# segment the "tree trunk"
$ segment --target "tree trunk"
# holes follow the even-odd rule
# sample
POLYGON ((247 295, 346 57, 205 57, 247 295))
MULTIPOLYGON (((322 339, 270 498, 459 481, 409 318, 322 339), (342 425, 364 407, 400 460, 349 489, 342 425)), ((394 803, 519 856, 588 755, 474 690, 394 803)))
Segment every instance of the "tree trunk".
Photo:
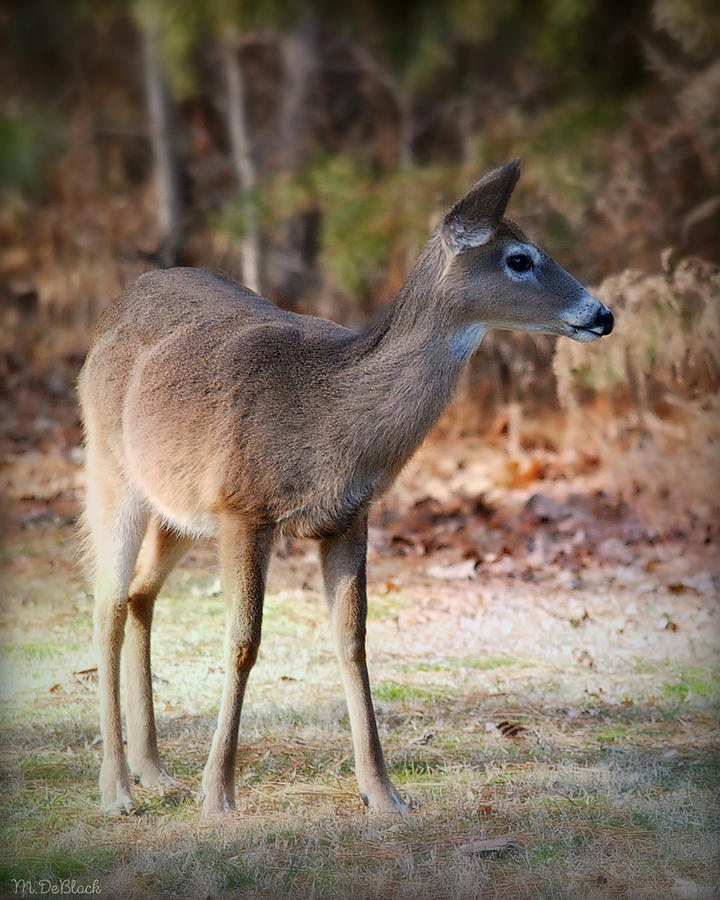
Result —
POLYGON ((304 162, 307 154, 309 138, 308 117, 308 89, 312 72, 316 67, 316 29, 313 22, 303 24, 300 30, 287 33, 280 38, 280 49, 283 62, 284 76, 284 87, 278 117, 281 163, 285 169, 292 171, 304 162))
POLYGON ((399 170, 404 171, 408 170, 414 162, 413 153, 414 124, 412 114, 412 103, 407 91, 389 80, 385 83, 391 87, 393 97, 397 106, 398 118, 398 139, 397 166, 399 170))
POLYGON ((145 88, 155 175, 157 223, 162 243, 157 255, 163 265, 172 266, 178 263, 182 255, 183 240, 182 209, 180 186, 180 177, 171 102, 161 70, 157 50, 157 33, 154 28, 146 27, 142 29, 144 60, 145 88))
MULTIPOLYGON (((318 25, 309 15, 293 31, 280 35, 278 44, 283 64, 283 87, 277 114, 277 131, 274 158, 275 169, 293 176, 307 164, 312 138, 313 111, 311 107, 313 77, 317 70, 318 25)), ((267 271, 266 286, 278 301, 294 309, 306 294, 317 298, 319 275, 317 270, 318 236, 320 213, 316 206, 310 205, 289 216, 273 234, 269 243, 272 262, 267 271)), ((314 307, 313 312, 320 312, 320 307, 314 307)))
POLYGON ((244 78, 238 52, 238 40, 233 34, 223 36, 222 45, 223 64, 227 88, 227 119, 234 170, 241 198, 244 228, 240 246, 243 280, 246 286, 259 293, 261 289, 260 278, 260 233, 254 193, 257 185, 257 173, 251 146, 247 118, 244 78))

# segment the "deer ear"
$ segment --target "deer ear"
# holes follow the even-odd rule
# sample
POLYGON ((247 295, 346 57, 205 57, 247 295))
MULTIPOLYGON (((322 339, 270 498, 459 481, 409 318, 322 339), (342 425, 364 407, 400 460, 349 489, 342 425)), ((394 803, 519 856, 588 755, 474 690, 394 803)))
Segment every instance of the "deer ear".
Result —
POLYGON ((502 218, 511 195, 520 176, 520 159, 518 157, 506 166, 495 169, 487 174, 462 198, 447 212, 442 225, 442 235, 449 248, 456 254, 473 247, 486 243, 492 236, 502 218))

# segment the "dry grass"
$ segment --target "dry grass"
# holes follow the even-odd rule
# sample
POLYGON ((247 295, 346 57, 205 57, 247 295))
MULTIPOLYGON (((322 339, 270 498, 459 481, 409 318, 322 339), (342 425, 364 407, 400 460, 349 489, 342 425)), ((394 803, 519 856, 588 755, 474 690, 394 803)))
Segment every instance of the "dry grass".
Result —
POLYGON ((676 525, 694 520, 716 521, 720 496, 720 468, 717 461, 720 442, 720 404, 717 399, 720 377, 720 269, 693 258, 676 263, 666 253, 664 273, 650 276, 628 270, 603 282, 598 293, 617 315, 616 332, 604 342, 586 347, 568 341, 558 343, 554 363, 560 400, 568 415, 566 438, 568 446, 581 446, 599 454, 616 489, 645 509, 661 529, 674 520, 676 525))
MULTIPOLYGON (((717 726, 720 679, 710 666, 717 653, 715 598, 706 585, 677 589, 658 548, 633 572, 586 566, 580 587, 563 587, 559 571, 550 566, 531 583, 507 574, 451 582, 428 574, 433 559, 389 557, 374 551, 371 561, 370 663, 383 738, 393 778, 413 808, 408 817, 387 819, 368 817, 355 791, 347 720, 313 557, 301 545, 271 568, 263 648, 249 688, 242 728, 237 819, 220 828, 200 822, 198 789, 222 685, 222 605, 208 547, 201 547, 173 575, 157 612, 154 664, 156 703, 163 758, 184 787, 163 796, 137 787, 138 814, 110 821, 98 812, 97 774, 100 760, 91 638, 91 601, 73 565, 73 533, 41 524, 9 533, 4 552, 2 683, 4 697, 3 786, 4 891, 12 896, 18 879, 57 885, 70 878, 112 897, 402 898, 439 897, 622 897, 711 896, 717 882, 717 726), (497 852, 480 852, 478 839, 508 838, 497 852)), ((425 471, 434 451, 407 473, 425 471)), ((407 481, 393 498, 399 503, 407 481)))

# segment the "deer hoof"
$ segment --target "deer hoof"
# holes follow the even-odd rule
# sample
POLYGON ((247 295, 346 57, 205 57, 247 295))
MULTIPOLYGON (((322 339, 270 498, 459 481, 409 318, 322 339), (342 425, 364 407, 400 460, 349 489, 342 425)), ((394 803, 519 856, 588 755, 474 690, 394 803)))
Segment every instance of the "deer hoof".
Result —
POLYGON ((173 778, 165 769, 160 766, 150 764, 145 766, 131 767, 132 778, 136 784, 140 784, 146 788, 156 787, 160 789, 170 789, 180 787, 182 783, 173 778))
POLYGON ((173 789, 182 787, 183 783, 170 775, 167 771, 163 769, 156 783, 159 788, 164 789, 173 789))
POLYGON ((361 793, 361 797, 365 805, 369 807, 370 812, 377 814, 383 814, 400 815, 408 812, 408 806, 391 785, 388 789, 371 794, 361 793))
POLYGON ((204 788, 201 795, 202 805, 202 817, 204 820, 215 821, 227 820, 236 815, 236 809, 234 797, 223 790, 211 790, 204 788))
POLYGON ((236 806, 225 801, 218 804, 209 803, 207 798, 203 798, 202 809, 202 820, 210 822, 224 822, 229 820, 237 815, 236 806))
POLYGON ((101 807, 102 811, 113 816, 129 815, 133 813, 135 806, 132 796, 129 790, 118 784, 111 796, 103 792, 101 807))

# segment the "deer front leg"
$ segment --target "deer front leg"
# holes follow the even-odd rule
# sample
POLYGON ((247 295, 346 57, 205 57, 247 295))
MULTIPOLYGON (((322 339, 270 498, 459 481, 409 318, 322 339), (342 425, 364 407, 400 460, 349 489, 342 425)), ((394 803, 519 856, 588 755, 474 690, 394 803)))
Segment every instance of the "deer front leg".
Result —
POLYGON ((203 816, 208 817, 225 816, 235 809, 234 777, 239 725, 245 688, 259 649, 265 581, 273 537, 273 527, 252 528, 235 516, 223 514, 220 524, 220 554, 222 586, 226 601, 226 680, 216 729, 202 781, 203 795, 203 816))
POLYGON ((407 811, 407 807, 389 780, 376 724, 366 663, 365 640, 367 608, 366 571, 367 518, 359 519, 342 535, 320 541, 320 554, 327 600, 330 610, 331 622, 350 718, 357 779, 363 801, 375 812, 399 813, 407 811))

